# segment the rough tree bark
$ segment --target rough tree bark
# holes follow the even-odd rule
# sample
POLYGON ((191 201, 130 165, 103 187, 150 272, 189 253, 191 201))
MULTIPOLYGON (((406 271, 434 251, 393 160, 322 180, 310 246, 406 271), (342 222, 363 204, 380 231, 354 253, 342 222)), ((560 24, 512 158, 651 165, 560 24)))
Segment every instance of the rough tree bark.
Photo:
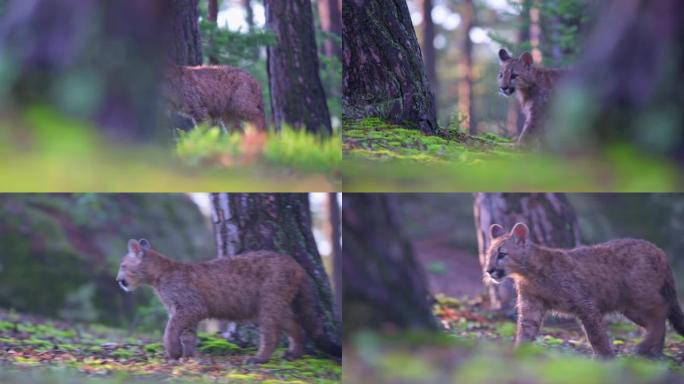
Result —
MULTIPOLYGON (((342 31, 341 18, 341 14, 339 9, 337 0, 317 0, 318 8, 322 30, 336 35, 341 38, 342 31)), ((339 44, 330 39, 326 39, 324 46, 324 51, 327 57, 331 57, 336 56, 341 62, 342 58, 342 50, 339 44)))
POLYGON ((278 36, 278 45, 267 47, 267 65, 273 115, 276 129, 280 129, 283 123, 288 124, 295 128, 305 128, 309 132, 329 135, 333 132, 326 98, 319 74, 319 63, 313 23, 312 5, 310 0, 265 0, 266 16, 266 27, 278 36))
POLYGON ((230 256, 252 250, 271 250, 291 256, 307 271, 315 287, 317 312, 323 325, 324 335, 321 339, 329 345, 341 346, 341 326, 335 311, 329 279, 326 273, 312 233, 308 194, 288 194, 212 193, 211 198, 213 209, 213 216, 219 257, 230 256))
POLYGON ((199 25, 198 23, 199 19, 198 0, 173 0, 169 3, 173 18, 172 27, 172 31, 170 35, 170 57, 177 65, 189 65, 193 66, 202 64, 202 57, 199 25))
POLYGON ((575 67, 575 71, 558 94, 569 95, 565 100, 558 99, 557 113, 549 120, 549 139, 552 148, 571 153, 598 150, 613 142, 630 143, 642 151, 657 156, 665 155, 684 162, 684 89, 681 85, 684 81, 684 20, 684 2, 677 0, 648 1, 644 0, 604 1, 597 17, 597 22, 586 43, 584 52, 575 67), (567 99, 580 101, 568 107, 567 99))
POLYGON ((462 6, 461 19, 463 36, 459 66, 459 70, 460 78, 459 82, 458 103, 459 114, 465 118, 463 125, 468 132, 473 135, 477 134, 477 130, 474 118, 473 93, 473 45, 469 35, 475 23, 475 12, 473 0, 464 0, 462 6))
POLYGON ((158 93, 157 86, 160 79, 159 68, 162 64, 165 50, 164 39, 159 33, 169 20, 165 1, 157 0, 141 2, 131 1, 96 2, 84 0, 11 0, 6 3, 0 23, 0 49, 5 67, 10 68, 0 80, 0 88, 9 93, 4 100, 3 106, 8 108, 7 101, 15 103, 14 107, 20 108, 24 105, 49 105, 68 115, 91 121, 103 130, 111 140, 138 141, 162 136, 156 126, 158 93), (74 90, 81 92, 86 91, 87 99, 76 97, 74 90))
POLYGON ((432 18, 433 0, 422 0, 420 5, 423 19, 422 22, 422 45, 421 45, 425 67, 426 75, 432 91, 434 95, 438 95, 438 87, 436 68, 436 51, 434 47, 435 31, 435 26, 432 18))
POLYGON ((345 237, 342 251, 343 275, 343 321, 345 328, 345 339, 360 329, 408 329, 412 328, 437 329, 437 322, 432 313, 430 297, 424 272, 420 264, 416 261, 411 244, 407 237, 403 234, 392 196, 384 194, 343 194, 342 229, 345 237))
POLYGON ((423 63, 421 52, 411 20, 407 4, 403 1, 365 0, 344 1, 342 14, 343 20, 343 118, 355 120, 370 117, 378 117, 386 121, 417 129, 427 134, 434 134, 438 132, 434 96, 429 86, 423 63))
MULTIPOLYGON (((547 246, 572 248, 580 244, 579 231, 574 210, 564 194, 550 193, 518 194, 512 193, 475 193, 474 214, 477 233, 480 265, 484 266, 486 253, 490 243, 489 229, 492 224, 499 224, 509 231, 516 222, 524 222, 530 229, 530 235, 533 242, 547 246)), ((506 279, 503 284, 487 286, 491 308, 508 312, 514 309, 516 295, 511 279, 506 279)))

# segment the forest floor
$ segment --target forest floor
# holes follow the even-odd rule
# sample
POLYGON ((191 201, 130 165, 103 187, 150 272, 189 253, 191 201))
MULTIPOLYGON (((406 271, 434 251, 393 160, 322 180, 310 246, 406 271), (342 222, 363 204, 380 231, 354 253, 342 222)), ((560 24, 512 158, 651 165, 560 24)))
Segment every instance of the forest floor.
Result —
POLYGON ((341 381, 341 363, 323 357, 309 356, 293 361, 281 360, 282 349, 277 350, 269 363, 258 365, 243 365, 241 361, 255 350, 242 349, 220 338, 200 334, 199 357, 182 359, 175 362, 165 360, 159 339, 145 335, 138 335, 98 325, 77 325, 8 312, 0 311, 0 382, 6 384, 33 383, 127 383, 131 382, 210 383, 335 383, 341 381))
POLYGON ((434 313, 445 331, 436 333, 398 333, 382 334, 363 332, 353 336, 351 345, 344 345, 344 380, 389 383, 423 382, 428 383, 552 383, 556 384, 653 383, 684 383, 684 338, 670 330, 667 335, 664 356, 656 361, 638 357, 632 352, 641 338, 641 331, 636 325, 621 317, 609 318, 609 330, 618 358, 608 361, 592 359, 592 350, 578 323, 573 319, 553 317, 547 319, 536 341, 514 352, 513 339, 516 328, 515 320, 509 315, 490 310, 485 296, 476 252, 450 247, 445 238, 433 237, 414 242, 416 256, 425 269, 431 292, 436 298, 434 313))
POLYGON ((50 108, 28 108, 23 114, 0 120, 0 174, 3 180, 3 190, 7 192, 19 191, 50 192, 57 190, 81 191, 120 192, 221 190, 226 191, 279 191, 283 192, 340 191, 340 170, 342 159, 340 135, 325 138, 285 128, 281 132, 262 135, 222 134, 219 128, 202 126, 178 137, 174 143, 170 130, 164 143, 117 145, 98 135, 99 130, 82 122, 66 118, 50 108))
POLYGON ((468 135, 457 130, 445 130, 440 136, 425 136, 418 131, 399 127, 372 118, 353 122, 345 121, 342 129, 343 151, 342 179, 345 191, 412 191, 418 188, 422 191, 453 191, 504 190, 508 191, 551 190, 576 191, 599 190, 624 191, 671 191, 681 187, 681 182, 675 167, 663 160, 650 159, 626 147, 616 147, 608 150, 601 156, 560 157, 549 154, 527 153, 517 150, 510 140, 489 133, 477 136, 468 135))

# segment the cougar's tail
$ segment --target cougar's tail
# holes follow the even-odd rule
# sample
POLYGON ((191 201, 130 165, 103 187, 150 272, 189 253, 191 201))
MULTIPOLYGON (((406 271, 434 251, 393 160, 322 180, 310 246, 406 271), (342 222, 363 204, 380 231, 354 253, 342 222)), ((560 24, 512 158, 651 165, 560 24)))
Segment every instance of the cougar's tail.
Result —
POLYGON ((678 301, 677 294, 671 270, 668 270, 668 275, 665 283, 661 289, 661 293, 669 306, 668 315, 668 319, 673 327, 680 335, 684 336, 684 315, 678 301))
POLYGON ((342 348, 340 342, 333 340, 324 333, 321 315, 317 313, 316 298, 313 289, 313 282, 308 277, 302 283, 298 294, 294 302, 295 310, 307 335, 311 338, 316 348, 327 354, 336 357, 342 357, 342 348))

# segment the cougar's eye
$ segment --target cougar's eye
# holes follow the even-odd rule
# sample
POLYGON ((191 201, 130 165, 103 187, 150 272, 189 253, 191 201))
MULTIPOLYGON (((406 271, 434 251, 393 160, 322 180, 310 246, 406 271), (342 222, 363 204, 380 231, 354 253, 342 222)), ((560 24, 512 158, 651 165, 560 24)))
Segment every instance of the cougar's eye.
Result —
POLYGON ((508 253, 500 252, 499 252, 497 256, 497 259, 500 260, 508 255, 506 254, 508 253))
POLYGON ((511 80, 513 80, 517 78, 519 76, 516 74, 511 74, 511 80))
POLYGON ((503 74, 502 73, 498 73, 498 78, 502 78, 503 76, 503 74))

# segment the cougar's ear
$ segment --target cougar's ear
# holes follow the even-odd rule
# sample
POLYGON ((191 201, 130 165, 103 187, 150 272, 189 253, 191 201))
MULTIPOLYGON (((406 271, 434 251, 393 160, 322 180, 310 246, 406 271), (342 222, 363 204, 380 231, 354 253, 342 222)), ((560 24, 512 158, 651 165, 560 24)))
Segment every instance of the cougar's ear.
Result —
POLYGON ((495 239, 503 235, 505 231, 503 227, 497 224, 492 224, 490 227, 490 238, 495 239))
POLYGON ((533 58, 531 54, 528 52, 524 52, 521 56, 521 61, 527 66, 531 66, 533 62, 533 58))
POLYGON ((506 50, 502 48, 502 49, 499 50, 498 55, 501 62, 504 62, 510 60, 510 58, 511 58, 509 54, 506 50))
POLYGON ((142 256, 143 250, 138 240, 132 239, 128 241, 128 248, 129 254, 138 257, 142 256))
POLYGON ((148 240, 144 239, 141 239, 140 238, 139 243, 142 248, 142 249, 147 250, 151 249, 151 245, 148 240))
POLYGON ((512 232, 517 243, 520 244, 525 244, 528 238, 529 233, 529 229, 525 224, 521 223, 517 223, 513 228, 512 232))

